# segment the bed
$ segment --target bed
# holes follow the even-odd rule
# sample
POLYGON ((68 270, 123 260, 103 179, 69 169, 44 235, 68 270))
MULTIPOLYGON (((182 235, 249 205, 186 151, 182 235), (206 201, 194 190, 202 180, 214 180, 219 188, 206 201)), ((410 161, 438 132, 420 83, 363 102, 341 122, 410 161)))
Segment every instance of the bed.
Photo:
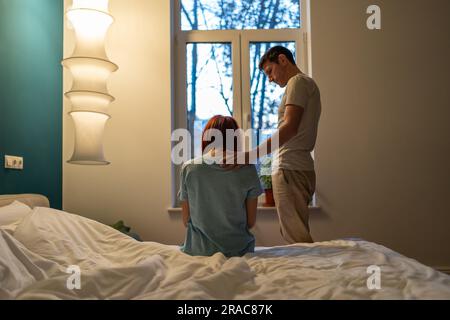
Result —
POLYGON ((81 216, 49 208, 45 197, 34 195, 0 196, 0 218, 8 216, 7 221, 0 222, 0 299, 180 299, 260 300, 313 299, 450 299, 450 276, 435 270, 378 244, 361 240, 340 240, 273 247, 257 248, 255 253, 228 259, 219 253, 209 257, 194 257, 184 254, 174 245, 166 245, 155 242, 139 242, 108 226, 81 216), (17 215, 19 203, 13 201, 25 203, 30 207, 17 215))

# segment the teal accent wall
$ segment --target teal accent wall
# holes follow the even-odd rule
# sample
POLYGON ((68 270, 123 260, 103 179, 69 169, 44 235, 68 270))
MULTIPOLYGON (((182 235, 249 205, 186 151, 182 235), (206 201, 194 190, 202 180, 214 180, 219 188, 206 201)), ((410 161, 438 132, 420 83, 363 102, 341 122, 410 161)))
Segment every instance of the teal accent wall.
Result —
POLYGON ((62 205, 62 67, 60 62, 63 55, 63 26, 64 2, 60 0, 0 0, 0 166, 0 194, 29 193, 38 193, 49 197, 51 207, 60 209, 62 205), (4 154, 24 157, 24 170, 4 169, 4 154))

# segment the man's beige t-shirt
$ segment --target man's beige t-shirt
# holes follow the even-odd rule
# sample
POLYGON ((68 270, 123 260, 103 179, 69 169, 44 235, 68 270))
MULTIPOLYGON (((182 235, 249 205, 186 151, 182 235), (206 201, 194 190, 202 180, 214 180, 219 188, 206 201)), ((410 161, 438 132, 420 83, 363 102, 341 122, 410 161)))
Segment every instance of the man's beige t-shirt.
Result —
POLYGON ((317 134, 318 124, 321 112, 320 91, 314 80, 303 73, 299 73, 290 79, 288 82, 278 110, 278 128, 283 123, 285 110, 287 105, 294 105, 303 108, 303 113, 297 134, 275 152, 273 160, 273 170, 280 168, 291 170, 296 170, 307 171, 314 170, 314 162, 311 153, 315 145, 317 134))

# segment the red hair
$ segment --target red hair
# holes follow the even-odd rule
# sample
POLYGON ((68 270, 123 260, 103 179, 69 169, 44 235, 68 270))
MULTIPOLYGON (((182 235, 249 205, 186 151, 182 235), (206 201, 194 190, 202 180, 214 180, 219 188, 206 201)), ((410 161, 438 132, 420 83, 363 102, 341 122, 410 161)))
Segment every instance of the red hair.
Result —
MULTIPOLYGON (((215 129, 219 130, 222 134, 223 140, 222 145, 225 149, 227 145, 226 142, 226 130, 229 129, 237 130, 239 128, 238 124, 234 118, 229 116, 215 115, 208 121, 202 133, 202 153, 204 153, 206 147, 214 141, 214 139, 210 139, 210 142, 205 135, 209 129, 215 129)), ((234 144, 235 150, 237 147, 237 137, 234 137, 234 144)))

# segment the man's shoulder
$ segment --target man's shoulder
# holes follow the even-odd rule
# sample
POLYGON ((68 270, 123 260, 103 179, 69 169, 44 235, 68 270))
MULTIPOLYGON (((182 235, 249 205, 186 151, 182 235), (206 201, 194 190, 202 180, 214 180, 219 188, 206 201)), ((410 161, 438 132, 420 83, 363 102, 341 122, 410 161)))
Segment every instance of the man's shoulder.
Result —
POLYGON ((311 77, 304 73, 299 73, 295 75, 289 80, 289 82, 294 83, 313 84, 315 85, 316 84, 315 80, 311 77))
POLYGON ((314 79, 309 76, 306 74, 302 73, 298 73, 289 80, 288 84, 289 86, 298 87, 305 87, 309 90, 308 91, 310 94, 319 89, 314 79))

